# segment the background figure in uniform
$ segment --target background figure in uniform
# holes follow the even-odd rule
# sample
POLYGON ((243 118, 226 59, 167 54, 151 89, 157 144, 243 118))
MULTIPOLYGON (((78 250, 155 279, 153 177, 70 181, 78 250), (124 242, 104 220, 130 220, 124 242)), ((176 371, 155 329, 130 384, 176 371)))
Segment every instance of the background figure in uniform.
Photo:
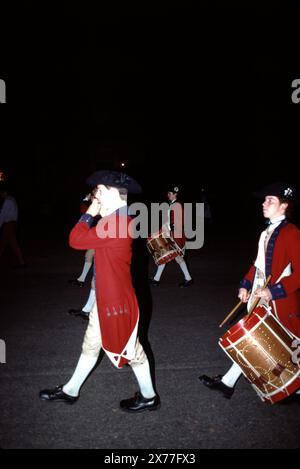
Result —
POLYGON ((95 282, 94 277, 92 278, 91 287, 88 299, 86 303, 82 308, 76 309, 69 309, 68 313, 74 316, 84 318, 82 319, 88 320, 90 312, 91 312, 94 306, 96 300, 95 287, 95 282))
MULTIPOLYGON (((69 280, 69 283, 74 286, 77 286, 81 288, 84 287, 86 277, 92 266, 94 257, 94 250, 90 249, 86 251, 84 263, 82 271, 79 277, 78 278, 69 280)), ((90 193, 85 196, 85 197, 82 201, 80 207, 80 211, 83 215, 87 210, 91 203, 91 200, 92 194, 90 193)))
POLYGON ((83 342, 81 355, 72 378, 65 385, 61 385, 53 389, 47 389, 40 392, 40 399, 50 401, 63 401, 67 403, 73 403, 77 401, 82 384, 95 366, 102 348, 115 366, 120 369, 126 364, 130 365, 138 382, 139 390, 132 398, 120 401, 120 409, 129 412, 140 412, 146 410, 157 410, 160 406, 160 399, 153 387, 148 358, 138 338, 139 309, 135 292, 132 283, 130 268, 132 253, 132 246, 134 231, 132 220, 128 215, 127 198, 127 192, 140 193, 141 189, 138 183, 124 173, 113 171, 98 171, 90 176, 87 181, 90 186, 96 188, 93 200, 85 215, 83 215, 70 234, 69 243, 75 249, 95 249, 95 273, 96 301, 89 318, 89 322, 83 342), (96 227, 91 228, 94 219, 100 212, 101 218, 96 227))
MULTIPOLYGON (((176 186, 172 186, 167 193, 168 200, 170 205, 168 212, 167 230, 178 245, 184 253, 185 249, 185 238, 183 224, 183 207, 177 199, 179 194, 179 188, 176 186)), ((183 273, 184 277, 184 281, 179 284, 179 287, 187 287, 193 284, 193 280, 189 272, 187 265, 183 256, 177 256, 174 260, 178 263, 183 273)), ((152 285, 159 286, 161 277, 166 265, 167 264, 162 264, 157 267, 157 270, 153 278, 149 280, 152 285)))
MULTIPOLYGON (((295 198, 295 191, 289 184, 280 182, 268 185, 255 195, 264 200, 262 205, 264 218, 269 219, 269 225, 261 234, 258 246, 258 252, 256 260, 245 277, 241 282, 238 296, 244 303, 248 303, 249 311, 255 299, 260 297, 267 304, 271 303, 281 324, 293 334, 300 338, 300 230, 293 224, 288 221, 295 198), (267 288, 262 288, 270 274, 271 280, 267 288)), ((242 373, 241 369, 235 362, 224 376, 220 375, 213 377, 203 375, 199 377, 200 381, 210 389, 220 391, 225 397, 230 398, 234 391, 234 387, 242 373)), ((296 397, 300 399, 299 390, 296 397)))
POLYGON ((93 264, 94 256, 94 249, 90 249, 86 251, 83 269, 80 275, 77 279, 73 279, 69 280, 69 283, 74 286, 79 286, 77 287, 83 288, 85 283, 86 278, 93 264))
POLYGON ((18 243, 17 238, 18 207, 15 198, 8 194, 6 183, 2 182, 0 184, 0 259, 7 247, 9 247, 13 253, 17 261, 16 267, 24 267, 25 263, 23 255, 18 243))

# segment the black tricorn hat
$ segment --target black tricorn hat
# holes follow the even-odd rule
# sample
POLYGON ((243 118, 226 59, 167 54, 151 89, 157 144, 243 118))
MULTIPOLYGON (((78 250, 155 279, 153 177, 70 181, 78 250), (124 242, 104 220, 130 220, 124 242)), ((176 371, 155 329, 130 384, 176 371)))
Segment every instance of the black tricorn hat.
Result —
POLYGON ((168 192, 170 192, 178 194, 180 192, 179 187, 175 185, 176 186, 172 185, 169 185, 167 189, 168 192))
POLYGON ((277 182, 270 184, 263 187, 263 188, 256 192, 254 192, 254 196, 259 198, 263 198, 267 196, 275 196, 279 198, 283 198, 287 200, 294 201, 296 201, 297 196, 296 195, 296 191, 294 185, 291 184, 286 182, 277 182))
POLYGON ((127 189, 128 193, 137 194, 142 193, 142 188, 133 178, 122 172, 107 170, 101 170, 93 173, 87 178, 86 183, 91 187, 95 187, 100 184, 117 188, 123 188, 127 189))

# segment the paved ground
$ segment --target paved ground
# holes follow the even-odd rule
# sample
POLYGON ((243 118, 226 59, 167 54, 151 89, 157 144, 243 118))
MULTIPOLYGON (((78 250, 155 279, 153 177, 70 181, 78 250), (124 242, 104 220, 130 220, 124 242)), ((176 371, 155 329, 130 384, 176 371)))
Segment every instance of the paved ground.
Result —
POLYGON ((227 400, 203 387, 197 378, 202 373, 217 374, 226 370, 230 362, 216 343, 221 332, 218 324, 237 301, 235 296, 237 283, 247 266, 245 262, 252 253, 250 245, 239 244, 234 252, 235 241, 231 238, 224 239, 213 233, 208 236, 203 249, 189 252, 190 265, 196 284, 188 289, 177 288, 182 276, 176 263, 168 265, 160 287, 148 287, 147 278, 155 268, 142 246, 138 247, 134 260, 134 277, 142 312, 143 340, 148 335, 147 352, 153 351, 157 389, 163 405, 159 411, 134 415, 121 412, 118 407, 119 401, 132 395, 137 388, 131 369, 116 370, 105 357, 83 387, 79 401, 74 406, 41 402, 38 398, 38 391, 43 388, 63 383, 70 377, 78 359, 86 323, 67 314, 68 308, 83 305, 88 293, 88 286, 81 290, 70 286, 67 280, 80 271, 84 254, 70 250, 64 237, 55 240, 49 236, 43 241, 29 240, 23 244, 28 260, 28 268, 21 271, 9 270, 10 258, 3 259, 1 267, 0 338, 5 340, 7 349, 7 364, 0 364, 0 448, 86 448, 125 449, 144 448, 148 449, 229 448, 300 448, 300 406, 296 404, 271 406, 261 402, 249 384, 242 378, 231 400, 227 400))

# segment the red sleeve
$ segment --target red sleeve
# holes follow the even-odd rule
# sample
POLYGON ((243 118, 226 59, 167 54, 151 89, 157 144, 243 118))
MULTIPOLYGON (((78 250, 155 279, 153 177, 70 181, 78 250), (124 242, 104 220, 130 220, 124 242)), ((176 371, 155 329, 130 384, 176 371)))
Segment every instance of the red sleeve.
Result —
POLYGON ((118 235, 119 231, 119 222, 117 222, 116 227, 116 231, 114 236, 99 237, 96 231, 96 227, 90 228, 86 222, 78 222, 71 231, 69 237, 69 244, 72 248, 80 250, 95 249, 108 248, 112 246, 116 249, 124 244, 124 236, 118 235))
POLYGON ((256 269, 253 265, 245 276, 242 280, 239 285, 239 288, 244 288, 248 290, 249 291, 252 289, 254 277, 256 269))
POLYGON ((245 274, 245 279, 252 283, 253 283, 255 273, 256 269, 254 265, 252 265, 250 269, 246 275, 245 274))
POLYGON ((96 228, 90 228, 86 222, 81 222, 76 224, 69 235, 69 243, 72 249, 98 249, 110 247, 112 245, 116 246, 116 242, 120 242, 120 239, 116 238, 99 238, 96 232, 96 228))
POLYGON ((290 231, 288 239, 286 243, 287 249, 287 255, 289 262, 291 262, 292 269, 292 273, 289 277, 285 277, 280 281, 287 295, 296 291, 300 288, 300 231, 297 229, 290 231))

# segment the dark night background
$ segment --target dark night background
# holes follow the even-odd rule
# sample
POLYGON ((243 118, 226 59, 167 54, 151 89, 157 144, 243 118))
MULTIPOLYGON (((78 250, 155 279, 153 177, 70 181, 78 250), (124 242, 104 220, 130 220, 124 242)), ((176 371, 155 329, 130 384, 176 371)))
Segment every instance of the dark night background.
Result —
POLYGON ((183 189, 183 201, 200 202, 200 188, 204 186, 209 196, 215 221, 242 223, 245 218, 256 221, 257 207, 251 197, 251 191, 265 183, 284 179, 297 183, 294 165, 298 155, 297 138, 300 106, 291 102, 291 82, 300 76, 297 54, 297 13, 281 6, 280 2, 266 2, 258 8, 249 2, 203 2, 198 6, 190 2, 134 5, 127 2, 120 6, 91 3, 62 2, 58 5, 43 2, 23 1, 12 15, 13 21, 1 30, 1 53, 0 76, 7 84, 7 106, 1 106, 1 147, 0 164, 19 203, 23 229, 27 222, 57 220, 68 229, 77 218, 79 201, 86 192, 85 179, 93 170, 104 168, 120 169, 120 161, 126 161, 126 171, 141 181, 146 201, 163 201, 166 184, 179 184, 183 189))
POLYGON ((13 255, 7 251, 0 261, 0 336, 7 344, 7 363, 1 364, 0 409, 0 448, 155 448, 156 452, 163 448, 299 448, 299 403, 271 406, 261 402, 245 380, 241 381, 231 401, 213 394, 198 381, 199 374, 218 375, 228 368, 228 359, 217 344, 222 331, 218 326, 235 304, 238 284, 256 253, 258 235, 262 228, 261 202, 253 198, 252 192, 269 182, 285 180, 300 186, 298 172, 300 105, 292 102, 292 81, 300 78, 299 49, 299 10, 277 0, 260 2, 256 7, 253 0, 204 0, 200 2, 93 2, 60 1, 54 2, 26 0, 11 4, 9 13, 0 5, 0 76, 7 84, 7 104, 0 106, 0 166, 19 205, 19 236, 27 268, 13 269, 13 255), (69 248, 68 233, 79 217, 79 203, 87 193, 86 178, 93 171, 106 168, 118 169, 124 161, 126 171, 140 182, 144 190, 141 199, 148 203, 165 201, 166 187, 174 183, 183 189, 183 202, 201 202, 201 189, 205 188, 212 209, 213 223, 205 223, 204 249, 188 250, 186 256, 194 282, 192 288, 177 288, 183 276, 175 261, 170 263, 159 287, 148 284, 155 268, 143 240, 133 247, 132 275, 140 310, 139 337, 147 353, 162 401, 160 412, 119 415, 119 400, 128 397, 135 384, 128 368, 116 373, 105 360, 86 383, 77 406, 48 406, 37 398, 39 390, 65 382, 71 375, 80 350, 85 321, 67 314, 70 308, 82 308, 88 297, 90 276, 81 290, 69 284, 69 280, 81 272, 84 252, 69 248))

